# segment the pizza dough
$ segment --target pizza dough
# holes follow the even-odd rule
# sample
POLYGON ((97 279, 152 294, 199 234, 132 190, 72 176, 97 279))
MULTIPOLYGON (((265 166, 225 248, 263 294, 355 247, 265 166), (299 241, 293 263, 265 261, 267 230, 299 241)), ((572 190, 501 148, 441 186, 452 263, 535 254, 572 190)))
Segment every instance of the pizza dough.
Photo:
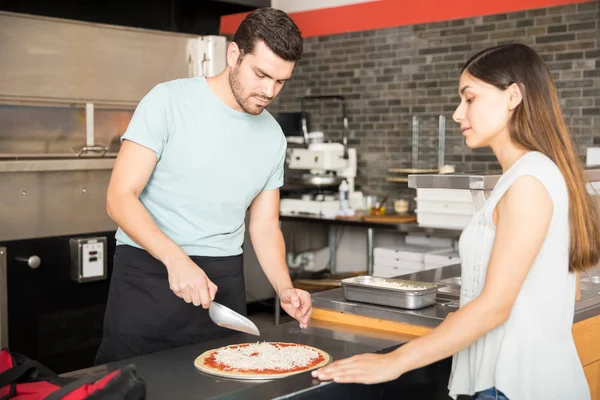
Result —
POLYGON ((194 364, 197 369, 211 375, 236 379, 272 379, 285 377, 319 368, 328 364, 331 360, 331 355, 321 350, 310 346, 299 344, 275 342, 257 342, 231 345, 207 351, 195 359, 194 364))

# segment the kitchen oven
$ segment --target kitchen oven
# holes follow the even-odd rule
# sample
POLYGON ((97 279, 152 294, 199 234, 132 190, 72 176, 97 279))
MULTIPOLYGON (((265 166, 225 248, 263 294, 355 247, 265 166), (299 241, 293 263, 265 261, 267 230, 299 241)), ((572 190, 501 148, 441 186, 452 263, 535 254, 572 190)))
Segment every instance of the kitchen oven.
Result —
POLYGON ((102 324, 114 249, 113 231, 74 236, 64 236, 7 241, 0 244, 0 267, 2 271, 2 292, 4 296, 0 313, 3 318, 1 338, 4 346, 8 345, 10 349, 38 360, 59 373, 91 366, 102 335, 102 324), (71 251, 74 241, 95 244, 97 255, 86 254, 88 264, 90 258, 106 257, 106 269, 102 268, 92 281, 78 281, 71 276, 78 270, 78 260, 72 260, 71 251))
POLYGON ((139 101, 158 83, 174 79, 215 74, 225 67, 226 38, 163 32, 0 12, 0 33, 2 52, 0 59, 0 345, 38 360, 59 372, 91 366, 101 338, 104 309, 107 296, 114 252, 116 226, 107 215, 105 204, 107 186, 123 134, 139 101))
POLYGON ((1 218, 0 233, 0 344, 41 362, 59 372, 91 366, 101 339, 104 308, 106 302, 115 244, 114 235, 116 227, 105 211, 106 190, 115 158, 89 159, 47 159, 0 160, 0 214, 1 218))

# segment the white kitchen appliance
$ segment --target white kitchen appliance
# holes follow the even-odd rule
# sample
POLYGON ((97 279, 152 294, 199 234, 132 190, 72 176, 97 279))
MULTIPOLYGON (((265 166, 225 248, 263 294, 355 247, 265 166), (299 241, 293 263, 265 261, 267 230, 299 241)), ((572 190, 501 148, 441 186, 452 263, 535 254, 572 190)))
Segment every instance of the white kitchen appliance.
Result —
POLYGON ((287 159, 288 169, 300 172, 292 175, 287 178, 288 183, 308 188, 308 192, 299 197, 282 198, 280 205, 281 212, 292 214, 309 214, 331 216, 336 215, 340 209, 339 198, 334 194, 345 179, 348 185, 348 201, 351 209, 362 209, 364 203, 362 193, 355 191, 355 180, 357 172, 357 156, 356 149, 348 148, 347 142, 348 132, 348 120, 346 112, 345 98, 341 96, 304 96, 301 101, 302 117, 303 147, 291 148, 287 159), (342 143, 336 142, 326 143, 322 132, 308 132, 305 102, 309 100, 340 100, 342 105, 343 129, 342 143))

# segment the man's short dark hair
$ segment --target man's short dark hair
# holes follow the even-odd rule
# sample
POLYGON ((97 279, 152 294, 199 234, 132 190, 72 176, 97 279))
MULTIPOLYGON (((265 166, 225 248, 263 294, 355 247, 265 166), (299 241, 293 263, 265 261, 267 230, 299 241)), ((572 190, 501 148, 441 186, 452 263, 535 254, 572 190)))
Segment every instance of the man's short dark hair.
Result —
POLYGON ((272 51, 279 57, 287 61, 296 61, 300 59, 303 49, 303 41, 300 30, 290 17, 284 12, 278 9, 268 7, 260 8, 250 13, 242 22, 234 35, 233 40, 239 47, 243 55, 252 53, 257 42, 262 41, 272 51))

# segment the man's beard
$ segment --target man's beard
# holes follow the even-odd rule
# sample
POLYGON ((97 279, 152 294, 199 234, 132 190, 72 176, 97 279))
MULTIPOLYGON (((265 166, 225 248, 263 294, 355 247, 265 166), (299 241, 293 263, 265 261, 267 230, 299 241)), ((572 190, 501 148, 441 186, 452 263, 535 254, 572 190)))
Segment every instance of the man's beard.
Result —
MULTIPOLYGON (((265 107, 258 105, 252 104, 251 99, 252 95, 245 99, 244 100, 243 93, 243 89, 241 84, 239 80, 239 74, 236 66, 229 75, 229 81, 232 92, 238 104, 242 109, 245 112, 252 115, 257 115, 261 114, 265 107)), ((264 100, 270 102, 271 99, 265 97, 257 94, 253 96, 264 100)))

